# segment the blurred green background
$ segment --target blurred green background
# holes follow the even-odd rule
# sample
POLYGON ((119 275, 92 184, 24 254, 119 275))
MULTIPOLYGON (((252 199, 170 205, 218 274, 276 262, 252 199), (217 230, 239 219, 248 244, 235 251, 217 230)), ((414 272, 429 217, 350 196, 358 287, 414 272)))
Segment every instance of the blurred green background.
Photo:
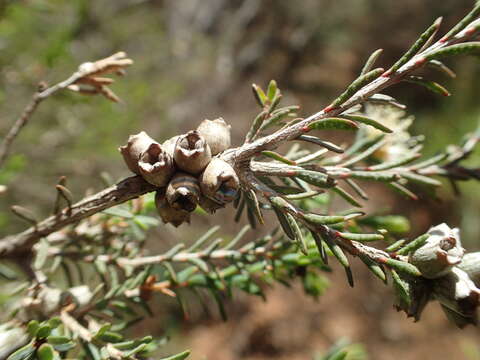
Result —
MULTIPOLYGON (((104 188, 104 173, 117 180, 129 175, 117 150, 131 134, 144 130, 160 141, 193 128, 203 119, 223 116, 232 126, 235 146, 239 144, 258 110, 251 94, 250 83, 266 84, 270 79, 276 79, 285 96, 283 104, 301 104, 303 116, 318 111, 355 78, 369 54, 377 48, 385 49, 378 64, 387 67, 439 16, 444 16, 443 30, 457 21, 473 6, 473 0, 305 0, 301 1, 261 0, 32 0, 0 1, 0 136, 6 133, 42 79, 51 85, 68 77, 80 63, 101 58, 121 50, 126 51, 136 63, 111 87, 124 102, 115 105, 100 97, 88 97, 66 92, 59 93, 42 104, 15 142, 8 163, 0 172, 0 184, 8 185, 8 192, 0 198, 0 232, 3 236, 27 226, 9 212, 9 206, 16 204, 32 209, 40 219, 51 212, 57 179, 64 174, 77 201, 88 191, 104 188)), ((268 302, 240 297, 231 307, 231 321, 223 324, 215 313, 208 316, 201 312, 184 322, 176 305, 160 303, 159 317, 144 325, 160 334, 167 325, 174 324, 176 339, 173 346, 193 348, 193 359, 307 359, 344 336, 363 343, 371 359, 480 359, 477 329, 462 331, 452 328, 436 308, 429 309, 421 323, 414 324, 392 310, 390 294, 359 265, 356 270, 357 288, 350 290, 337 270, 330 277, 331 289, 315 303, 299 289, 274 288, 268 291, 268 302)), ((478 100, 480 65, 477 58, 461 58, 450 64, 459 76, 453 80, 434 74, 454 95, 449 98, 441 98, 411 84, 398 86, 386 92, 407 104, 416 118, 412 132, 426 135, 426 153, 431 154, 461 139, 463 134, 476 128, 480 112, 478 100)), ((478 250, 480 197, 477 183, 462 184, 462 197, 455 197, 447 183, 436 200, 424 195, 417 204, 403 200, 381 187, 369 187, 372 200, 368 211, 406 214, 412 223, 412 236, 439 222, 461 227, 463 240, 467 249, 478 250)), ((153 250, 170 246, 178 239, 191 239, 212 224, 222 223, 226 234, 236 232, 243 224, 233 224, 231 210, 224 210, 214 217, 196 217, 191 225, 175 230, 169 226, 152 233, 150 243, 153 250)), ((478 154, 470 160, 478 164, 478 154)))

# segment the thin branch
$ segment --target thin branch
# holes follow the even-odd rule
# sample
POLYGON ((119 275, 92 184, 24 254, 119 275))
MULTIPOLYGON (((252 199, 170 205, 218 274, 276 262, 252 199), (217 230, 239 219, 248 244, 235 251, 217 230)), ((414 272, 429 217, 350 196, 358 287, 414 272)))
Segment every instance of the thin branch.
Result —
POLYGON ((0 168, 3 166, 9 154, 13 142, 23 128, 28 122, 40 103, 47 98, 60 90, 64 89, 79 80, 82 74, 76 71, 75 73, 65 80, 49 88, 43 90, 41 85, 39 85, 39 89, 32 97, 31 101, 25 108, 23 112, 14 124, 5 137, 0 145, 0 168))
POLYGON ((110 100, 117 102, 119 101, 118 97, 105 85, 105 81, 110 84, 114 81, 111 79, 98 77, 98 75, 109 73, 122 73, 124 67, 131 65, 133 61, 127 58, 125 52, 118 52, 106 58, 93 62, 88 62, 81 64, 75 72, 65 80, 54 85, 48 88, 41 83, 38 90, 33 96, 31 101, 26 107, 21 115, 16 121, 5 137, 0 145, 0 168, 4 165, 9 153, 13 142, 25 125, 27 125, 33 114, 41 102, 61 90, 67 89, 81 93, 87 90, 93 91, 92 94, 102 94, 110 100), (86 84, 90 87, 81 87, 76 84, 86 84))
POLYGON ((390 86, 400 82, 414 71, 424 66, 428 63, 425 59, 430 54, 444 48, 476 37, 479 31, 475 28, 474 32, 466 30, 462 32, 455 37, 445 42, 438 41, 423 51, 413 57, 396 71, 394 74, 385 74, 377 78, 364 86, 356 92, 353 96, 337 107, 333 109, 329 106, 297 123, 283 128, 272 134, 259 139, 251 143, 246 143, 239 147, 228 151, 221 157, 226 161, 238 166, 240 164, 248 161, 253 157, 266 150, 274 150, 282 143, 295 139, 299 136, 304 134, 309 125, 316 121, 330 117, 335 117, 347 110, 358 104, 364 103, 369 97, 381 91, 390 86))
POLYGON ((21 254, 29 251, 34 244, 41 238, 61 229, 68 225, 72 224, 104 210, 155 190, 156 187, 148 183, 141 176, 134 176, 125 179, 118 183, 98 193, 84 199, 71 206, 70 211, 66 208, 58 214, 53 215, 42 221, 37 223, 36 227, 31 227, 23 232, 15 235, 8 236, 0 240, 0 253, 3 257, 21 254))

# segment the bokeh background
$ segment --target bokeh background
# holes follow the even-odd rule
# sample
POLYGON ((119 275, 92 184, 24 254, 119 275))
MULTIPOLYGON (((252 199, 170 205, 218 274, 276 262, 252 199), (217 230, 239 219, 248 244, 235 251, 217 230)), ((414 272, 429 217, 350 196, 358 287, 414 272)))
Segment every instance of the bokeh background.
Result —
MULTIPOLYGON (((306 0, 299 1, 262 0, 2 0, 0 6, 0 137, 6 132, 28 101, 40 79, 52 84, 68 77, 81 62, 99 59, 120 50, 126 51, 135 62, 126 76, 115 83, 112 88, 123 101, 117 105, 99 97, 86 97, 64 91, 43 103, 14 144, 13 155, 0 173, 0 184, 8 185, 9 191, 0 198, 0 234, 4 235, 24 228, 25 224, 9 212, 9 206, 16 204, 30 208, 41 218, 51 211, 58 176, 67 175, 69 187, 78 201, 87 192, 100 190, 106 181, 118 180, 129 174, 116 149, 133 133, 144 130, 159 140, 195 128, 202 119, 223 116, 233 127, 234 145, 239 145, 258 109, 251 94, 250 83, 267 84, 270 79, 276 79, 284 94, 284 104, 301 104, 303 116, 318 111, 355 78, 369 54, 378 47, 385 50, 378 64, 387 67, 439 16, 444 16, 444 29, 458 21, 473 4, 472 0, 306 0)), ((462 331, 449 324, 437 306, 431 304, 420 323, 414 323, 392 308, 392 294, 360 265, 355 266, 356 288, 349 289, 342 271, 335 267, 325 278, 330 287, 316 301, 304 294, 300 286, 286 288, 279 285, 266 290, 267 302, 238 295, 228 304, 230 319, 223 323, 214 306, 192 304, 187 320, 176 302, 160 299, 155 307, 157 315, 137 327, 135 331, 171 336, 170 349, 192 348, 192 359, 230 360, 243 359, 312 359, 343 337, 360 344, 351 358, 387 359, 480 359, 479 330, 471 328, 462 331)), ((454 95, 449 98, 441 98, 410 84, 397 86, 387 92, 407 104, 416 118, 412 132, 426 135, 426 153, 431 154, 461 139, 463 134, 477 127, 480 113, 479 92, 480 66, 478 58, 464 58, 451 64, 459 76, 453 81, 436 74, 454 95)), ((371 198, 368 209, 376 213, 405 214, 412 223, 411 237, 440 222, 461 227, 463 244, 470 250, 480 249, 480 199, 478 184, 466 183, 461 186, 462 196, 456 197, 446 183, 435 198, 425 195, 416 203, 401 199, 380 186, 369 187, 371 198)), ((223 224, 222 233, 235 233, 245 224, 234 224, 231 210, 223 210, 214 217, 196 216, 191 225, 176 229, 165 225, 150 234, 149 245, 153 252, 169 247, 177 241, 192 241, 212 224, 223 224)))

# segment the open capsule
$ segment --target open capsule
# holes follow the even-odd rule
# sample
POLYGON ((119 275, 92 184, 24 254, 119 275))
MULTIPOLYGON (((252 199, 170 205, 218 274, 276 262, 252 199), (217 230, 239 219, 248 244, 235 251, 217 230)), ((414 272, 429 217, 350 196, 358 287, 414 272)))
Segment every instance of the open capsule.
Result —
POLYGON ((223 118, 216 118, 218 119, 210 120, 206 119, 201 122, 197 129, 198 133, 203 137, 209 146, 211 151, 212 155, 216 155, 221 152, 227 149, 231 146, 231 126, 227 124, 223 118))
POLYGON ((237 194, 239 187, 239 180, 233 168, 226 162, 215 157, 208 165, 200 178, 200 188, 203 195, 221 205, 224 205, 234 200, 237 194))
POLYGON ((174 159, 178 168, 191 174, 198 174, 207 166, 211 159, 211 153, 210 148, 203 137, 196 131, 190 131, 186 134, 179 136, 176 143, 174 153, 174 159))

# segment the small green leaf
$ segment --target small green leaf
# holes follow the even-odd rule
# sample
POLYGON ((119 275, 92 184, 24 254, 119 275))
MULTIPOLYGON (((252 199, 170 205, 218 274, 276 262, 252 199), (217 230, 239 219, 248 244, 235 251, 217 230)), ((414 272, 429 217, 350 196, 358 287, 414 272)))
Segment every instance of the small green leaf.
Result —
POLYGON ((313 224, 318 225, 326 225, 337 224, 342 222, 346 219, 342 216, 334 216, 320 215, 312 213, 306 213, 308 214, 303 214, 303 218, 307 221, 313 224))
POLYGON ((59 352, 65 352, 70 350, 73 349, 76 345, 74 342, 70 341, 66 343, 53 345, 54 349, 59 352))
POLYGON ((346 119, 364 124, 371 126, 383 132, 387 133, 391 133, 394 131, 389 128, 385 126, 377 121, 371 118, 361 115, 353 115, 347 114, 349 115, 342 115, 342 117, 346 118, 346 119))
POLYGON ((249 190, 245 192, 245 197, 247 205, 248 211, 247 215, 250 214, 251 220, 249 217, 252 228, 255 228, 256 219, 258 220, 260 224, 264 224, 264 221, 262 213, 260 209, 260 204, 256 195, 254 191, 253 190, 249 190))
POLYGON ((402 172, 401 171, 400 176, 408 180, 413 182, 431 186, 441 186, 441 182, 435 179, 422 175, 416 173, 408 172, 402 172))
POLYGON ((371 171, 375 171, 386 170, 395 168, 408 164, 417 159, 421 155, 417 153, 415 153, 404 156, 400 156, 396 159, 382 163, 377 165, 371 166, 368 169, 371 171))
POLYGON ((412 252, 413 252, 423 246, 429 237, 429 234, 423 234, 407 244, 404 247, 396 252, 400 255, 407 255, 412 252))
POLYGON ((96 258, 94 262, 94 266, 98 273, 102 275, 105 275, 107 272, 107 267, 105 261, 99 258, 96 258))
POLYGON ((159 225, 160 225, 160 221, 158 219, 151 216, 141 215, 135 215, 133 219, 143 230, 147 230, 148 228, 155 227, 159 225))
POLYGON ((361 75, 351 83, 343 93, 336 99, 332 103, 328 108, 336 108, 342 104, 351 97, 359 90, 364 86, 377 78, 384 72, 384 68, 378 68, 373 70, 372 70, 365 74, 361 75))
POLYGON ((438 70, 446 75, 451 78, 456 78, 456 73, 451 69, 447 66, 441 62, 437 60, 430 60, 427 65, 433 68, 438 70))
POLYGON ((53 317, 48 320, 48 325, 49 325, 53 328, 51 329, 57 328, 61 323, 62 325, 62 320, 58 317, 53 317))
POLYGON ((39 360, 54 360, 56 356, 55 355, 55 351, 52 346, 46 343, 45 343, 39 346, 36 354, 39 360))
POLYGON ((100 335, 96 335, 95 338, 97 338, 103 341, 113 343, 120 342, 123 338, 123 336, 121 334, 107 330, 100 335))
POLYGON ((400 67, 406 63, 418 53, 427 43, 431 41, 432 38, 438 30, 441 24, 442 18, 437 18, 435 22, 425 31, 411 47, 391 68, 388 72, 393 73, 397 71, 400 67))
POLYGON ((34 343, 30 343, 26 345, 17 350, 8 357, 7 360, 27 360, 32 359, 33 356, 36 349, 35 348, 33 344, 34 343))
POLYGON ((404 81, 412 83, 419 85, 420 85, 433 92, 447 97, 452 95, 450 93, 445 87, 433 81, 424 80, 423 77, 417 76, 411 76, 404 81))
POLYGON ((252 84, 252 90, 255 98, 260 106, 263 107, 267 99, 267 97, 262 89, 262 88, 255 84, 252 84))
POLYGON ((271 151, 264 151, 261 153, 264 157, 265 156, 283 163, 290 165, 294 165, 296 164, 295 161, 290 160, 279 154, 275 152, 271 151))
POLYGON ((407 262, 393 259, 386 259, 384 264, 395 270, 416 277, 422 276, 419 270, 413 265, 407 262))
POLYGON ((410 231, 410 223, 406 217, 398 215, 387 215, 385 216, 373 216, 365 217, 361 219, 357 220, 358 223, 376 228, 377 229, 381 228, 385 229, 389 232, 398 234, 403 233, 410 231))
MULTIPOLYGON (((214 226, 198 238, 187 250, 187 252, 192 252, 202 247, 211 237, 213 235, 220 229, 220 226, 216 225, 218 226, 214 226)), ((175 255, 176 251, 175 253, 169 253, 168 255, 169 257, 175 255)), ((177 249, 180 251, 181 249, 182 248, 177 249)))
POLYGON ((286 212, 286 217, 294 234, 294 238, 297 243, 298 244, 301 251, 306 255, 307 255, 307 246, 306 241, 298 224, 296 220, 291 214, 287 213, 286 212))
POLYGON ((477 3, 477 5, 459 22, 440 40, 444 42, 449 39, 465 28, 467 26, 480 15, 480 3, 477 3))
POLYGON ((330 142, 319 139, 318 137, 306 135, 301 135, 296 139, 299 140, 304 141, 316 144, 321 146, 327 149, 328 150, 338 153, 342 153, 345 151, 344 150, 335 144, 334 144, 330 142))
POLYGON ((318 234, 313 231, 311 231, 312 236, 314 240, 318 250, 321 258, 324 264, 328 265, 328 256, 326 252, 325 248, 323 244, 322 239, 318 234))
POLYGON ((362 207, 362 205, 349 193, 342 188, 338 186, 336 186, 332 188, 332 192, 333 191, 339 195, 345 200, 352 205, 358 207, 362 207))
POLYGON ((310 184, 320 187, 331 187, 334 183, 334 179, 329 177, 327 174, 320 172, 309 170, 297 170, 296 175, 298 178, 310 184))
POLYGON ((48 255, 48 251, 50 246, 48 241, 46 238, 42 238, 39 242, 39 246, 38 246, 34 263, 34 267, 36 270, 40 270, 44 265, 47 259, 48 255))
POLYGON ((333 254, 344 268, 348 268, 350 267, 349 262, 347 257, 343 251, 338 244, 336 244, 335 240, 332 239, 328 236, 322 236, 322 240, 326 243, 328 247, 333 254))
POLYGON ((268 118, 264 121, 260 129, 260 131, 265 129, 278 123, 282 120, 288 115, 289 116, 293 116, 297 113, 294 113, 299 110, 299 106, 287 106, 289 107, 284 107, 276 110, 270 114, 268 118))
POLYGON ((358 162, 367 158, 374 153, 383 146, 385 145, 386 141, 383 134, 372 141, 366 149, 360 152, 353 151, 355 150, 360 150, 360 148, 354 150, 355 144, 346 152, 350 155, 356 154, 350 158, 337 166, 346 167, 352 165, 358 162))
POLYGON ((129 351, 124 354, 124 357, 128 358, 132 356, 145 350, 148 345, 149 344, 143 343, 141 344, 140 344, 136 347, 133 349, 129 351))
POLYGON ((37 332, 36 337, 41 339, 49 336, 52 330, 52 328, 50 325, 44 324, 46 325, 40 325, 40 326, 37 332))
POLYGON ((58 345, 66 343, 70 341, 70 338, 65 336, 48 336, 47 338, 47 342, 53 345, 58 345))
POLYGON ((412 200, 418 200, 418 197, 411 191, 407 188, 400 184, 395 182, 391 182, 387 184, 394 190, 400 194, 412 200))
POLYGON ((313 122, 307 126, 309 130, 357 130, 358 126, 355 122, 347 119, 341 118, 326 118, 313 122))
POLYGON ((397 180, 398 180, 399 176, 395 173, 392 171, 352 171, 348 173, 350 177, 356 179, 376 181, 385 182, 391 182, 397 180))
POLYGON ((39 327, 39 322, 36 320, 32 320, 28 323, 27 327, 27 331, 28 333, 31 337, 35 337, 40 326, 39 327))
POLYGON ((378 49, 372 53, 367 60, 363 68, 362 69, 360 74, 363 75, 369 72, 373 66, 376 61, 383 51, 383 49, 378 49))
POLYGON ((466 55, 475 54, 480 54, 480 42, 467 42, 448 46, 431 52, 425 56, 426 61, 434 60, 451 56, 463 54, 468 54, 466 55))
POLYGON ((277 94, 277 90, 278 90, 276 81, 275 80, 271 80, 268 86, 267 92, 267 96, 270 101, 273 101, 275 97, 277 94))
POLYGON ((103 213, 108 215, 120 217, 125 218, 133 218, 134 216, 125 206, 121 205, 119 206, 113 207, 102 211, 103 213))
POLYGON ((183 360, 187 358, 190 354, 190 350, 187 350, 181 353, 164 358, 160 359, 161 360, 183 360))
POLYGON ((339 235, 340 236, 345 239, 350 240, 361 242, 364 242, 379 241, 384 239, 384 236, 380 234, 368 234, 350 233, 340 232, 339 235))
POLYGON ((258 133, 263 123, 267 117, 268 115, 268 111, 264 110, 257 115, 252 124, 245 138, 245 142, 250 142, 254 140, 258 133))
POLYGON ((406 241, 405 239, 402 239, 395 242, 386 248, 385 251, 390 252, 395 252, 399 249, 404 245, 406 241))
POLYGON ((401 307, 404 308, 408 308, 410 305, 412 300, 410 296, 410 286, 407 281, 403 280, 398 274, 395 270, 391 269, 392 278, 394 286, 395 292, 401 303, 402 304, 406 304, 401 307))
POLYGON ((327 360, 345 360, 348 354, 348 352, 344 350, 339 350, 341 351, 336 352, 333 354, 329 356, 327 360))
POLYGON ((101 336, 113 326, 109 323, 105 323, 107 324, 103 324, 94 336, 96 338, 101 336))
POLYGON ((372 273, 382 281, 382 282, 387 283, 387 277, 385 272, 382 267, 363 255, 359 255, 360 258, 365 264, 372 273))
POLYGON ((287 237, 294 241, 295 238, 295 234, 286 216, 286 214, 279 209, 274 206, 273 209, 282 228, 287 237))

